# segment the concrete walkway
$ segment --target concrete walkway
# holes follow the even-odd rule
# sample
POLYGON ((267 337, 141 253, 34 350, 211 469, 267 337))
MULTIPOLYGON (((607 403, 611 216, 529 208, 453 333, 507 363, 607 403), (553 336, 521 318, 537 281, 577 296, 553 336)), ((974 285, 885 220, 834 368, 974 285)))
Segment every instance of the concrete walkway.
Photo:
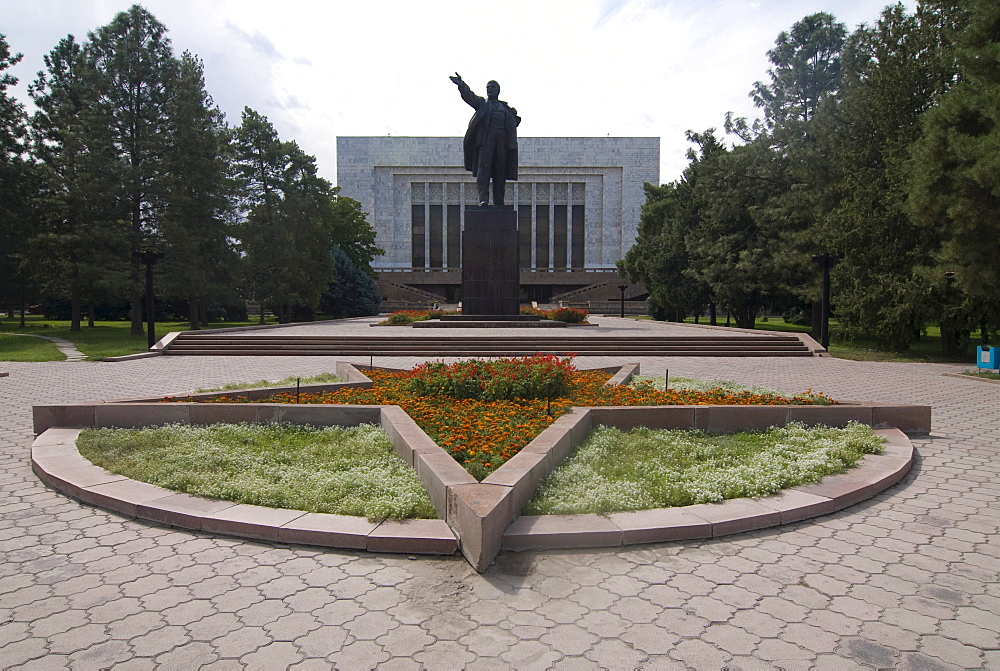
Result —
POLYGON ((35 334, 7 332, 3 332, 2 335, 21 336, 33 337, 47 340, 53 342, 61 353, 65 355, 67 361, 83 361, 88 357, 77 349, 73 343, 67 340, 60 338, 35 334))
MULTIPOLYGON (((0 661, 3 667, 46 668, 441 668, 912 668, 1000 668, 1000 387, 942 375, 963 366, 847 362, 831 358, 695 359, 643 359, 645 372, 700 377, 727 377, 795 392, 811 388, 840 398, 933 404, 934 434, 914 439, 919 463, 900 484, 869 501, 816 520, 718 539, 608 550, 502 553, 493 567, 480 576, 462 559, 394 556, 239 541, 145 524, 79 504, 41 485, 28 466, 32 404, 175 393, 229 381, 314 374, 334 367, 323 357, 159 357, 121 363, 8 363, 9 377, 0 378, 0 554, 0 661)), ((410 366, 415 359, 376 358, 377 365, 410 366)), ((586 367, 626 362, 611 357, 579 362, 586 367)))

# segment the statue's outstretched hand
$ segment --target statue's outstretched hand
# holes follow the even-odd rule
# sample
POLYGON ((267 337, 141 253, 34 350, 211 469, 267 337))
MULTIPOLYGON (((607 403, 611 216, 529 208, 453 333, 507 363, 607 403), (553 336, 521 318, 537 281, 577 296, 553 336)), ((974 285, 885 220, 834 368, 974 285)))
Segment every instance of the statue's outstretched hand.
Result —
POLYGON ((463 81, 461 76, 456 72, 454 76, 449 76, 450 80, 457 85, 459 85, 464 82, 463 81))

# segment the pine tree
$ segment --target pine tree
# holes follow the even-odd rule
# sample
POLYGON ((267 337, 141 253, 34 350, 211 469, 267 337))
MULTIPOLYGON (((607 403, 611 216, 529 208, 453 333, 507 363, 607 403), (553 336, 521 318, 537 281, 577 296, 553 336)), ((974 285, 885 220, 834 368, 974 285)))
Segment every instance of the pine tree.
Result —
POLYGON ((969 0, 968 26, 956 37, 957 83, 941 96, 939 104, 923 118, 923 135, 913 148, 909 206, 915 222, 926 229, 938 232, 943 242, 935 274, 945 312, 942 322, 942 335, 946 350, 961 352, 967 332, 978 325, 995 328, 1000 327, 1000 302, 996 297, 1000 282, 1000 105, 1000 7, 987 0, 969 0), (953 294, 953 288, 959 289, 966 298, 953 294))
POLYGON ((28 242, 33 234, 34 212, 30 204, 36 184, 31 164, 25 159, 27 129, 25 108, 7 91, 19 81, 7 71, 21 60, 22 54, 12 53, 4 35, 0 35, 0 278, 0 301, 20 307, 23 321, 26 292, 30 284, 31 265, 28 261, 28 242))
POLYGON ((148 238, 155 232, 165 190, 166 159, 171 140, 169 129, 169 106, 173 95, 178 66, 166 34, 166 28, 141 6, 133 5, 127 11, 120 13, 108 24, 91 33, 83 51, 96 95, 90 108, 91 118, 102 121, 111 139, 110 165, 122 190, 116 206, 118 218, 128 224, 131 333, 143 334, 141 294, 143 277, 139 255, 148 244, 148 238))
POLYGON ((236 183, 230 168, 231 153, 230 136, 222 115, 205 89, 202 61, 185 51, 180 60, 174 94, 167 107, 171 143, 167 154, 163 210, 158 231, 166 255, 161 265, 165 272, 161 284, 165 293, 186 299, 189 306, 190 328, 200 328, 208 302, 215 296, 224 294, 235 278, 236 255, 230 244, 234 218, 236 183))
POLYGON ((109 170, 109 158, 112 154, 111 136, 103 122, 93 116, 96 80, 83 58, 83 49, 72 36, 66 36, 44 59, 46 67, 29 89, 37 110, 32 120, 33 149, 44 184, 40 194, 42 225, 33 242, 47 261, 47 291, 56 294, 69 293, 71 330, 81 330, 81 307, 85 294, 91 297, 98 286, 109 281, 109 275, 126 268, 127 238, 117 224, 114 206, 121 187, 115 170, 109 170))
POLYGON ((370 274, 360 267, 339 247, 335 246, 332 250, 334 265, 334 279, 320 299, 319 308, 325 314, 337 319, 342 318, 373 315, 378 314, 381 298, 374 280, 370 274))

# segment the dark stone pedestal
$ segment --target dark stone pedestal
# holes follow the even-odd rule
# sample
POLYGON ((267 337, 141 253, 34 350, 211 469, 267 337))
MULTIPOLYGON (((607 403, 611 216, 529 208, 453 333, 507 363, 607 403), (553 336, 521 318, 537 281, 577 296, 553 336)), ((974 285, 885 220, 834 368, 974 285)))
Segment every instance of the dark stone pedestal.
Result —
POLYGON ((462 238, 462 316, 478 316, 485 317, 519 315, 519 274, 517 217, 513 206, 489 207, 467 207, 465 214, 465 226, 462 238))

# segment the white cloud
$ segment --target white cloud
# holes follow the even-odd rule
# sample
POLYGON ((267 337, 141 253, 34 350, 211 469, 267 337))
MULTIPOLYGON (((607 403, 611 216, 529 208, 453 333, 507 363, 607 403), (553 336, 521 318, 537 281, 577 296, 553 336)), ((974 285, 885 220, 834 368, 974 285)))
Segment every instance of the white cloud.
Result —
MULTIPOLYGON (((280 4, 258 0, 148 0, 142 4, 168 27, 175 51, 189 50, 204 59, 208 91, 235 125, 245 105, 269 117, 285 140, 296 140, 304 150, 317 156, 320 174, 335 179, 335 138, 339 135, 461 135, 470 114, 447 77, 457 70, 481 94, 489 78, 501 82, 501 97, 517 108, 523 119, 520 132, 527 136, 661 136, 661 182, 674 180, 686 164, 684 131, 721 127, 725 112, 757 116, 747 95, 755 81, 766 79, 767 53, 778 33, 809 13, 829 11, 850 28, 876 20, 885 0, 790 0, 778 3, 741 0, 509 0, 501 4, 452 0, 341 2, 290 0, 280 4)), ((5 32, 13 50, 25 52, 25 61, 14 70, 23 81, 17 92, 24 102, 26 85, 42 67, 42 56, 69 32, 81 39, 130 5, 133 0, 0 0, 5 32)))

